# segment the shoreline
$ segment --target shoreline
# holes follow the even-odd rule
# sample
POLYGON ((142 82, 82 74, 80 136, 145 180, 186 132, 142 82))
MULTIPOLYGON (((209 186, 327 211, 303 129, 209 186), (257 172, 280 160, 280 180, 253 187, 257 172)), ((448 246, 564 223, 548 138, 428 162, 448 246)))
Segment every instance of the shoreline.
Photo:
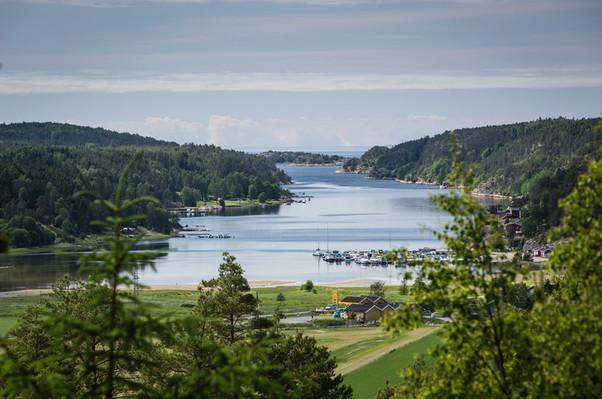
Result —
POLYGON ((512 200, 513 196, 504 195, 495 193, 484 193, 477 190, 473 190, 471 193, 471 196, 481 198, 488 198, 504 200, 512 200))
MULTIPOLYGON (((385 286, 397 286, 400 284, 388 284, 384 279, 378 278, 359 278, 357 279, 345 280, 329 282, 315 282, 316 287, 339 288, 364 288, 368 287, 373 283, 377 281, 385 282, 385 286)), ((271 288, 293 286, 300 286, 304 283, 302 281, 286 280, 248 280, 251 289, 271 288)), ((141 291, 197 291, 199 284, 153 284, 141 289, 141 291)), ((27 289, 7 291, 0 292, 0 299, 4 298, 34 296, 48 294, 52 292, 52 288, 37 288, 33 289, 27 289)))
MULTIPOLYGON (((64 242, 36 247, 10 248, 8 252, 2 255, 9 256, 60 255, 71 255, 76 256, 84 253, 102 248, 106 243, 105 239, 111 235, 93 235, 93 236, 74 242, 64 242)), ((159 243, 174 236, 173 234, 165 234, 154 232, 142 238, 140 244, 149 243, 159 243)))
POLYGON ((277 165, 283 165, 297 167, 333 167, 342 166, 343 162, 318 163, 300 163, 290 162, 286 162, 284 163, 280 163, 277 165))

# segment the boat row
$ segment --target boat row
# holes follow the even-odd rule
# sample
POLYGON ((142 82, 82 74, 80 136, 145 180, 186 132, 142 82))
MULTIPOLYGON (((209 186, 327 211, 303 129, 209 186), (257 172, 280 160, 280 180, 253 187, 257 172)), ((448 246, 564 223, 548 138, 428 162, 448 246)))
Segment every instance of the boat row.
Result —
POLYGON ((328 251, 323 251, 318 248, 313 254, 314 256, 319 257, 323 260, 329 263, 355 263, 361 265, 368 265, 377 266, 388 265, 389 261, 387 260, 385 251, 381 250, 359 251, 343 251, 341 252, 337 250, 328 251))
POLYGON ((233 237, 228 234, 212 234, 208 228, 204 225, 200 225, 190 226, 186 225, 180 230, 176 236, 178 238, 190 238, 213 239, 228 239, 233 237))

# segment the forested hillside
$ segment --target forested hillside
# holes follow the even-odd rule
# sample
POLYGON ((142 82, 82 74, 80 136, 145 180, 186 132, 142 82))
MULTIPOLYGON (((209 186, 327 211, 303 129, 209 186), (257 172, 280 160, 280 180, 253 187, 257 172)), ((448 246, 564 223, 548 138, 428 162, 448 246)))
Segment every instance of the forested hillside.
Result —
MULTIPOLYGON (((140 206, 133 211, 149 214, 143 225, 156 231, 167 232, 175 225, 166 208, 182 201, 182 191, 193 201, 211 198, 261 198, 276 199, 285 193, 278 184, 289 181, 288 177, 266 158, 206 145, 171 145, 101 147, 96 145, 70 146, 59 146, 35 143, 35 136, 46 136, 41 133, 26 134, 34 144, 3 142, 0 151, 0 231, 8 235, 16 248, 52 244, 56 238, 66 239, 100 231, 90 225, 90 221, 101 219, 105 216, 102 210, 88 200, 74 197, 77 191, 92 191, 106 198, 112 195, 120 172, 136 152, 141 152, 141 159, 135 166, 127 183, 127 195, 131 197, 145 195, 154 196, 161 202, 161 206, 148 205, 140 206)), ((106 131, 100 131, 95 135, 96 129, 79 128, 87 134, 85 139, 76 138, 75 143, 86 141, 103 142, 106 131)), ((118 133, 110 132, 112 142, 130 142, 131 134, 122 139, 118 133)))
POLYGON ((4 142, 74 146, 79 146, 87 144, 94 144, 100 146, 122 146, 127 145, 160 146, 177 146, 176 143, 163 141, 152 138, 129 133, 120 133, 100 128, 94 128, 69 124, 47 122, 43 123, 31 122, 22 122, 24 123, 0 124, 0 142, 4 142))
MULTIPOLYGON (((581 119, 577 120, 558 118, 496 126, 489 126, 456 130, 457 137, 462 149, 462 160, 473 168, 477 177, 477 189, 483 192, 511 195, 525 195, 540 178, 552 176, 560 169, 570 169, 582 165, 595 154, 602 143, 602 135, 593 129, 601 118, 581 119)), ((446 178, 450 170, 451 156, 450 152, 452 136, 449 131, 435 136, 423 138, 403 143, 389 149, 385 147, 375 147, 362 156, 356 163, 350 162, 346 164, 347 171, 362 170, 377 178, 394 178, 412 181, 423 180, 441 184, 446 178)))

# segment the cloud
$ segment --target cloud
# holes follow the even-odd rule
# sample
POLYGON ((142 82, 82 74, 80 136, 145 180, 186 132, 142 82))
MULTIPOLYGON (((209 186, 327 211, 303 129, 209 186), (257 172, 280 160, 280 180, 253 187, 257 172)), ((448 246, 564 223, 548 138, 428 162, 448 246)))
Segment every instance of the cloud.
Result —
POLYGON ((415 90, 491 89, 503 89, 524 88, 532 89, 586 87, 602 87, 602 66, 594 66, 586 68, 574 68, 510 70, 489 74, 340 74, 314 73, 226 73, 170 74, 114 76, 91 75, 77 76, 17 73, 0 75, 0 94, 73 93, 185 92, 232 91, 276 92, 319 92, 352 91, 415 90))
POLYGON ((150 116, 141 121, 124 121, 110 122, 104 125, 104 127, 118 131, 124 131, 146 135, 159 139, 171 141, 176 141, 181 143, 188 142, 207 142, 205 126, 202 122, 186 121, 181 119, 164 116, 150 116))
POLYGON ((251 150, 298 148, 368 147, 374 145, 389 145, 430 134, 441 132, 447 129, 465 125, 468 121, 452 120, 435 115, 391 118, 383 119, 359 118, 273 118, 249 119, 226 114, 214 114, 209 116, 205 122, 184 120, 166 116, 151 116, 139 121, 122 121, 99 124, 111 129, 130 132, 176 142, 192 142, 200 144, 212 144, 228 148, 251 150))

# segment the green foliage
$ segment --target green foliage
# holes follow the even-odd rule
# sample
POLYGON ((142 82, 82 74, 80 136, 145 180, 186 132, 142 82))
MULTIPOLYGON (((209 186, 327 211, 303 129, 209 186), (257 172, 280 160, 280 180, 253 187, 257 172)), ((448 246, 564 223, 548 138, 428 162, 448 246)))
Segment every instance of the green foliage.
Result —
POLYGON ((203 280, 199 286, 199 296, 196 311, 199 317, 215 335, 219 339, 232 343, 244 337, 245 330, 241 327, 245 317, 255 312, 258 304, 256 297, 251 292, 247 281, 244 277, 242 268, 234 256, 223 253, 223 263, 219 265, 218 277, 207 281, 203 280))
POLYGON ((370 295, 380 297, 384 297, 385 295, 385 286, 384 282, 380 281, 376 281, 370 285, 370 295))
POLYGON ((133 146, 177 146, 177 143, 163 141, 128 133, 120 133, 100 128, 95 128, 66 124, 45 122, 47 123, 23 122, 24 123, 4 124, 0 124, 0 141, 16 143, 37 144, 68 146, 75 146, 94 145, 104 147, 110 147, 130 145, 133 146))
POLYGON ((523 233, 525 236, 530 237, 545 233, 549 228, 557 226, 560 222, 562 214, 562 208, 559 207, 559 201, 570 193, 575 186, 578 177, 585 169, 585 165, 576 164, 566 168, 560 168, 550 175, 545 175, 534 182, 530 188, 524 202, 524 210, 522 215, 523 233))
POLYGON ((279 303, 283 303, 285 301, 285 297, 283 293, 281 292, 277 295, 276 299, 279 303))
POLYGON ((306 291, 307 292, 313 292, 314 290, 314 284, 311 280, 307 280, 301 287, 301 289, 306 291))
POLYGON ((166 322, 158 318, 138 298, 137 270, 145 266, 151 266, 156 253, 132 251, 138 239, 121 236, 121 228, 140 220, 142 216, 132 212, 138 205, 156 202, 152 197, 145 196, 130 200, 126 199, 126 177, 133 167, 136 157, 126 167, 120 177, 113 200, 105 200, 95 194, 81 193, 78 197, 91 196, 96 205, 104 207, 111 215, 95 224, 113 231, 109 249, 83 255, 80 259, 80 267, 92 274, 86 281, 80 281, 66 278, 58 282, 48 300, 27 310, 9 338, 0 340, 0 398, 54 398, 75 397, 106 398, 129 397, 160 398, 295 398, 312 399, 318 397, 351 398, 351 391, 335 373, 336 364, 326 349, 317 345, 314 339, 301 336, 287 337, 274 330, 251 334, 245 321, 256 312, 257 303, 239 266, 234 257, 225 254, 216 279, 201 282, 198 304, 187 318, 166 322))
POLYGON ((159 203, 136 205, 135 213, 145 213, 149 218, 135 222, 134 227, 139 225, 168 234, 178 223, 165 209, 182 203, 188 206, 196 205, 197 201, 210 198, 244 198, 250 191, 256 196, 262 194, 262 200, 277 199, 286 192, 278 184, 291 181, 266 158, 206 145, 178 145, 141 137, 70 125, 50 124, 0 125, 0 171, 0 217, 0 230, 14 241, 13 246, 34 246, 52 243, 56 236, 63 238, 103 232, 102 228, 90 225, 90 221, 102 219, 108 215, 106 208, 74 196, 77 191, 89 191, 97 193, 104 198, 110 197, 117 183, 117 176, 138 149, 143 155, 128 175, 126 193, 127 197, 152 196, 158 199, 159 203), (26 228, 19 223, 9 228, 5 224, 15 215, 33 219, 35 223, 26 228), (83 142, 101 145, 79 145, 83 142), (25 229, 28 233, 17 231, 11 229, 25 229))
POLYGON ((321 164, 330 164, 343 161, 344 159, 342 156, 321 154, 317 153, 302 152, 286 151, 268 151, 260 154, 260 155, 265 157, 274 163, 285 163, 308 164, 312 164, 316 165, 321 164))
POLYGON ((565 214, 553 237, 564 241, 554 251, 550 263, 558 279, 557 284, 532 287, 515 283, 516 277, 524 272, 518 259, 504 260, 493 254, 505 251, 497 220, 488 216, 486 211, 469 195, 473 175, 463 169, 456 155, 451 181, 462 190, 435 198, 439 206, 450 212, 454 219, 442 232, 436 233, 454 253, 450 264, 427 260, 421 264, 422 284, 414 288, 418 308, 403 307, 386 324, 394 332, 420 324, 423 319, 417 310, 423 303, 433 303, 439 312, 451 315, 453 321, 440 329, 442 343, 432 351, 434 363, 429 367, 413 367, 403 372, 403 382, 396 389, 396 397, 404 398, 527 397, 599 397, 602 393, 602 362, 599 355, 602 351, 602 274, 600 268, 602 256, 602 161, 592 162, 586 174, 580 177, 575 191, 562 202, 565 214))
MULTIPOLYGON (((475 187, 481 191, 512 195, 527 195, 531 186, 542 177, 552 176, 559 170, 570 170, 595 157, 597 149, 602 143, 602 136, 594 131, 594 126, 601 120, 597 118, 572 120, 558 117, 558 119, 541 119, 531 122, 517 123, 506 125, 461 129, 456 132, 457 138, 463 149, 461 160, 474 168, 476 174, 475 187)), ((442 184, 450 171, 452 155, 450 148, 453 138, 449 131, 435 136, 423 138, 403 143, 391 148, 383 147, 374 147, 363 155, 358 162, 345 164, 347 170, 365 170, 370 172, 371 176, 379 178, 396 178, 414 181, 418 179, 442 184)))
POLYGON ((182 199, 182 201, 185 206, 196 206, 198 201, 200 201, 202 198, 200 190, 186 186, 182 189, 181 195, 182 199))
POLYGON ((10 244, 15 247, 21 247, 40 246, 52 244, 55 240, 55 235, 54 233, 35 221, 31 216, 12 216, 7 223, 0 219, 0 231, 3 231, 6 236, 10 237, 10 244))
POLYGON ((313 325, 320 328, 333 327, 339 327, 344 326, 346 325, 346 321, 342 319, 328 318, 317 318, 313 320, 313 325))
MULTIPOLYGON (((293 337, 279 341, 269 350, 269 356, 273 364, 281 365, 284 369, 289 371, 294 377, 291 382, 285 385, 288 392, 294 393, 295 397, 311 399, 318 398, 324 398, 343 399, 352 397, 352 391, 350 387, 342 384, 343 380, 342 375, 335 375, 336 362, 325 347, 317 346, 315 338, 303 336, 302 334, 298 334, 293 337)), ((278 374, 274 374, 273 378, 279 378, 278 374)))
POLYGON ((8 239, 6 236, 2 235, 0 235, 0 253, 4 253, 7 252, 9 248, 8 239))
POLYGON ((141 354, 152 347, 152 343, 162 330, 161 325, 130 292, 118 288, 135 287, 134 275, 137 269, 149 264, 155 254, 148 252, 130 252, 138 239, 121 237, 121 227, 140 219, 140 215, 127 214, 135 204, 157 201, 149 197, 140 197, 133 200, 124 200, 125 178, 137 158, 133 158, 120 177, 113 201, 105 200, 91 194, 95 199, 95 203, 106 208, 113 215, 96 223, 115 232, 110 241, 110 250, 83 255, 80 259, 81 267, 93 273, 87 283, 79 283, 66 280, 59 282, 54 291, 55 302, 48 302, 41 308, 32 310, 26 314, 24 322, 13 332, 15 339, 1 343, 6 354, 0 361, 4 372, 0 392, 9 397, 63 397, 68 392, 77 396, 103 397, 112 398, 119 392, 137 392, 143 388, 128 376, 142 366, 152 368, 152 362, 141 354))

